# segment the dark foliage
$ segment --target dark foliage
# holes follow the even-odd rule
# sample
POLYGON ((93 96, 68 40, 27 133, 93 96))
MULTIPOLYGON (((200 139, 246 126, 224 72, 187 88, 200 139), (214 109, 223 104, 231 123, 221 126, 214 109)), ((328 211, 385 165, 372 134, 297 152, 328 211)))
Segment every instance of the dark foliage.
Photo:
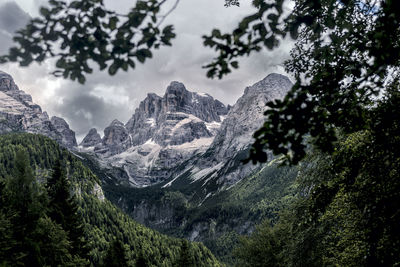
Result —
POLYGON ((269 224, 265 224, 249 238, 245 238, 237 254, 244 266, 250 266, 256 260, 273 260, 277 256, 276 266, 397 266, 400 262, 400 233, 397 229, 400 221, 399 209, 400 197, 400 182, 399 178, 400 162, 400 154, 398 148, 400 144, 400 117, 396 111, 400 102, 400 96, 397 83, 388 88, 386 95, 373 110, 375 120, 369 120, 369 130, 364 130, 348 135, 342 133, 332 155, 315 150, 302 163, 299 197, 291 207, 282 212, 281 218, 273 228, 269 224), (275 257, 263 258, 269 254, 275 257), (256 252, 260 257, 256 257, 256 252))

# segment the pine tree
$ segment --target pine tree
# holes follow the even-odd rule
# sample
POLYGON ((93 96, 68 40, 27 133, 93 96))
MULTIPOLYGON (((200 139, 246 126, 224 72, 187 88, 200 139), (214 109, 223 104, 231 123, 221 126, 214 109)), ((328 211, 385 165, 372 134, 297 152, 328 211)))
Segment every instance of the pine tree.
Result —
POLYGON ((180 255, 177 266, 180 267, 189 267, 196 266, 194 257, 190 249, 190 245, 189 241, 185 239, 185 240, 182 241, 180 255))
POLYGON ((61 160, 57 160, 53 169, 52 175, 48 180, 46 186, 49 199, 49 215, 56 223, 60 224, 67 233, 72 246, 71 250, 71 254, 77 256, 80 258, 87 258, 88 250, 87 244, 84 240, 85 233, 84 232, 83 220, 81 216, 78 212, 78 205, 76 199, 70 192, 70 186, 65 173, 65 169, 62 164, 61 160))
POLYGON ((106 267, 122 267, 129 266, 129 265, 124 245, 120 240, 114 240, 110 245, 110 246, 104 259, 103 264, 106 267))
POLYGON ((37 244, 39 255, 38 260, 41 266, 76 266, 73 257, 70 252, 71 248, 71 244, 68 238, 68 234, 64 231, 60 225, 56 223, 47 216, 42 216, 38 221, 37 228, 33 233, 33 237, 37 244))
POLYGON ((135 263, 135 267, 147 267, 149 266, 143 252, 140 252, 140 253, 137 258, 135 263))
POLYGON ((39 200, 39 191, 32 170, 29 165, 29 159, 27 153, 21 149, 17 151, 14 165, 13 174, 7 181, 5 192, 5 196, 6 213, 13 227, 13 239, 16 243, 10 250, 10 257, 13 258, 13 264, 22 264, 32 266, 40 266, 40 248, 37 242, 33 236, 34 231, 36 230, 39 218, 45 213, 39 200))
POLYGON ((11 264, 10 251, 14 245, 14 241, 12 238, 13 233, 12 229, 12 225, 10 219, 6 213, 6 204, 4 195, 5 191, 5 181, 0 180, 0 266, 7 266, 11 264))

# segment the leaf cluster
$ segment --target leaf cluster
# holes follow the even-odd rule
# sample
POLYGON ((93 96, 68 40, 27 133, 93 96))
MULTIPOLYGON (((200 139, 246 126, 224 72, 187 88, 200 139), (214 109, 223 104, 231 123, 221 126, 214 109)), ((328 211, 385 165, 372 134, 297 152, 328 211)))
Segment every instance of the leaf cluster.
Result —
POLYGON ((52 74, 84 83, 86 79, 84 76, 93 72, 93 63, 99 66, 100 70, 107 69, 110 75, 114 75, 121 69, 125 71, 136 66, 137 62, 143 63, 153 56, 151 50, 158 49, 162 46, 171 46, 171 41, 175 36, 173 25, 168 25, 162 28, 160 24, 164 17, 160 15, 161 8, 165 1, 158 0, 144 1, 137 1, 134 7, 126 14, 120 14, 106 8, 102 0, 74 1, 51 0, 48 7, 40 7, 40 17, 32 19, 26 27, 18 31, 14 39, 18 46, 10 48, 8 55, 3 56, 1 62, 18 62, 22 66, 28 66, 34 61, 41 63, 47 58, 56 58, 56 69, 52 74))

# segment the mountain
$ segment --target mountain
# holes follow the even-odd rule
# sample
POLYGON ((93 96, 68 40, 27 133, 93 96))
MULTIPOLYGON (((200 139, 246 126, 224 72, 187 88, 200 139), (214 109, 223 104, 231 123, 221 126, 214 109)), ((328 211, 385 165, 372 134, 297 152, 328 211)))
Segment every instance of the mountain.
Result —
MULTIPOLYGON (((248 150, 252 142, 254 132, 261 127, 264 121, 264 112, 266 109, 266 103, 276 99, 282 99, 290 89, 292 85, 291 81, 285 76, 273 73, 251 86, 246 88, 243 95, 230 110, 226 117, 213 141, 205 153, 195 160, 193 164, 189 164, 185 163, 186 167, 181 175, 187 177, 192 180, 205 180, 204 185, 213 182, 219 185, 217 188, 228 187, 236 183, 256 169, 261 166, 249 164, 244 165, 240 162, 247 157, 248 150)), ((174 179, 180 179, 178 174, 174 179)), ((172 182, 164 186, 170 186, 172 182)))
MULTIPOLYGON (((247 234, 252 232, 257 224, 266 218, 275 219, 277 210, 286 205, 293 195, 294 181, 297 174, 297 168, 279 168, 279 158, 269 163, 260 165, 242 164, 242 160, 247 157, 253 134, 264 122, 265 104, 269 101, 283 98, 293 85, 287 77, 277 74, 270 74, 262 80, 245 89, 243 95, 234 106, 229 108, 227 114, 221 115, 221 122, 206 122, 203 115, 194 116, 190 108, 178 104, 179 111, 171 106, 168 112, 173 112, 174 120, 161 121, 163 98, 151 94, 141 104, 126 127, 128 133, 139 133, 138 136, 146 136, 142 142, 149 138, 144 144, 131 147, 124 152, 107 157, 98 154, 94 157, 83 154, 91 163, 91 167, 102 180, 106 197, 138 221, 150 227, 171 235, 182 237, 195 241, 204 242, 220 259, 229 264, 233 264, 231 252, 238 239, 238 234, 247 234), (170 129, 192 121, 203 123, 207 126, 214 125, 214 130, 207 129, 212 135, 208 137, 201 136, 194 141, 175 146, 169 145, 162 147, 163 143, 176 139, 177 133, 170 129), (163 160, 169 162, 158 177, 156 172, 150 173, 147 179, 152 175, 163 179, 155 180, 145 188, 125 182, 129 179, 127 173, 141 173, 140 165, 144 170, 152 170, 156 166, 160 166, 160 154, 164 156, 163 160), (156 133, 161 131, 174 134, 162 138, 156 133), (187 157, 176 157, 179 153, 186 153, 187 157), (153 161, 143 161, 146 157, 157 160, 153 161), (190 153, 191 145, 196 153, 190 153), (207 140, 200 147, 199 142, 207 140), (134 162, 139 158, 143 160, 134 162)), ((188 104, 193 101, 183 101, 188 104)))
POLYGON ((125 125, 118 120, 114 120, 104 131, 104 137, 100 140, 96 134, 95 130, 91 130, 80 145, 82 152, 93 151, 98 158, 107 169, 118 168, 125 170, 124 178, 118 180, 135 187, 142 187, 160 183, 170 177, 170 170, 191 157, 206 150, 217 133, 221 122, 230 110, 223 103, 206 94, 196 93, 188 91, 182 83, 172 82, 167 88, 163 97, 150 93, 140 104, 131 118, 125 125))
POLYGON ((72 131, 62 119, 55 118, 49 119, 46 113, 41 111, 40 107, 33 104, 31 98, 18 88, 9 75, 2 74, 1 87, 0 113, 7 118, 0 122, 1 132, 22 131, 38 133, 48 136, 66 147, 71 148, 100 179, 103 184, 95 191, 103 190, 105 197, 139 222, 167 234, 205 243, 220 259, 229 264, 233 264, 231 252, 238 239, 238 235, 251 233, 257 224, 267 218, 274 219, 278 210, 289 202, 293 195, 294 181, 297 175, 297 168, 279 168, 279 157, 266 164, 252 165, 243 165, 242 160, 246 158, 253 139, 252 134, 262 125, 267 102, 283 98, 293 85, 287 77, 277 74, 271 74, 253 85, 246 88, 242 97, 232 106, 227 106, 207 94, 191 92, 181 83, 173 82, 168 86, 164 95, 149 94, 140 104, 126 124, 114 119, 105 129, 103 139, 96 129, 91 129, 76 149, 72 131))
POLYGON ((64 119, 55 116, 50 119, 46 112, 42 112, 41 107, 33 102, 31 96, 18 88, 13 79, 9 74, 0 71, 0 134, 12 132, 24 132, 41 134, 49 137, 55 140, 60 144, 68 148, 73 148, 77 146, 77 144, 74 133, 64 119))

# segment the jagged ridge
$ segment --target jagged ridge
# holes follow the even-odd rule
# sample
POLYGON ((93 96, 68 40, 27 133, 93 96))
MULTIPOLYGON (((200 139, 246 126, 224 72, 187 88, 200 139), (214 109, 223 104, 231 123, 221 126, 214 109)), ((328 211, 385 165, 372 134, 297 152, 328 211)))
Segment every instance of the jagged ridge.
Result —
POLYGON ((64 119, 54 116, 50 119, 47 113, 42 111, 41 107, 33 102, 32 97, 19 89, 10 75, 4 72, 0 71, 0 134, 12 132, 24 132, 42 134, 55 140, 60 144, 68 148, 73 148, 77 146, 77 144, 74 133, 64 119))
POLYGON ((81 144, 83 151, 93 151, 106 165, 123 168, 131 185, 136 186, 145 186, 160 182, 169 177, 170 169, 197 153, 204 151, 212 141, 218 130, 221 122, 229 110, 223 103, 206 94, 196 93, 188 91, 182 83, 172 82, 167 88, 163 97, 150 93, 140 104, 131 118, 125 125, 115 119, 104 131, 104 136, 101 140, 96 136, 97 131, 92 129, 81 144))

